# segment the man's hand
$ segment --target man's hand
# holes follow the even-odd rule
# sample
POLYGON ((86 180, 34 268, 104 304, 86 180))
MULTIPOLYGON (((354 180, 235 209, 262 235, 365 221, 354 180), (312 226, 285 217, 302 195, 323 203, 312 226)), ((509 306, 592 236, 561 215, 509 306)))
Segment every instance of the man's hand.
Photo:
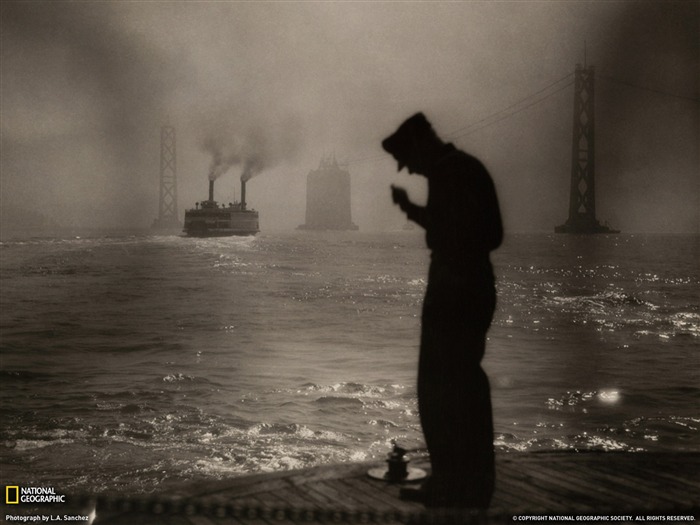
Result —
POLYGON ((410 203, 406 189, 392 185, 391 186, 392 198, 393 202, 399 206, 404 212, 410 203))

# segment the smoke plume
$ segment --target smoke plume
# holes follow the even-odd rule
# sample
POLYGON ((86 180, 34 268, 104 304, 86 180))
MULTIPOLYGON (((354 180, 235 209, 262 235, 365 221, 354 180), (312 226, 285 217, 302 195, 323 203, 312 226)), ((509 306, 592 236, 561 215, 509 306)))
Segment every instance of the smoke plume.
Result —
POLYGON ((204 151, 211 155, 211 159, 208 176, 210 180, 215 180, 219 177, 225 174, 234 166, 241 162, 241 154, 235 144, 227 144, 223 137, 209 136, 203 140, 202 146, 204 151))
POLYGON ((200 141, 202 150, 210 156, 209 179, 214 180, 240 166, 241 172, 241 180, 248 180, 266 170, 274 167, 285 161, 292 161, 302 149, 299 130, 299 119, 293 115, 281 116, 276 120, 269 119, 269 111, 248 111, 244 119, 232 102, 213 109, 211 116, 199 124, 201 136, 200 141))
POLYGON ((241 177, 241 181, 248 181, 254 176, 262 170, 263 165, 257 157, 253 156, 247 158, 244 164, 244 168, 241 177))

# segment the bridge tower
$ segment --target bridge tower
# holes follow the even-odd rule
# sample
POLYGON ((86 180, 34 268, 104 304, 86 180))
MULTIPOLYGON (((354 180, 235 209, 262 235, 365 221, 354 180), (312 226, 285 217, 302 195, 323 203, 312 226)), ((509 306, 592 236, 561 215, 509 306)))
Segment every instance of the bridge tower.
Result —
POLYGON ((571 178, 570 184, 569 215, 565 224, 555 228, 555 232, 560 233, 588 234, 597 233, 620 233, 604 225, 600 225, 596 218, 595 191, 595 139, 594 90, 594 66, 587 67, 577 63, 575 74, 571 178))
POLYGON ((160 183, 159 214, 153 223, 153 228, 160 229, 168 229, 181 228, 181 224, 178 219, 177 198, 176 157, 176 138, 175 127, 168 125, 161 126, 160 173, 159 179, 160 183))

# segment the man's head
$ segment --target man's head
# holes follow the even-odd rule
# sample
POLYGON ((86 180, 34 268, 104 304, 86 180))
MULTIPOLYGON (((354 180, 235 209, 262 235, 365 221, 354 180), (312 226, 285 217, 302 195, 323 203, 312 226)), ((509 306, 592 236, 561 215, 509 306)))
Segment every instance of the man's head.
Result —
POLYGON ((442 144, 423 113, 417 113, 402 123, 394 133, 382 141, 382 147, 398 161, 398 171, 408 166, 409 173, 418 173, 425 174, 433 160, 434 154, 442 144))

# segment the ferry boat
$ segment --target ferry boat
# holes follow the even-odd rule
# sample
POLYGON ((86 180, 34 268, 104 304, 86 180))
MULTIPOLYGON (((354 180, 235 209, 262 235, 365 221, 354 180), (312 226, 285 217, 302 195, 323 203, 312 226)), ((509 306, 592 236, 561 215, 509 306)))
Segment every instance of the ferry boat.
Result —
POLYGON ((184 231, 188 237, 242 236, 256 235, 259 231, 259 213, 252 209, 248 210, 246 202, 246 179, 241 179, 241 201, 227 204, 219 204, 214 199, 214 180, 209 179, 209 199, 195 204, 195 208, 186 210, 185 214, 184 231))

